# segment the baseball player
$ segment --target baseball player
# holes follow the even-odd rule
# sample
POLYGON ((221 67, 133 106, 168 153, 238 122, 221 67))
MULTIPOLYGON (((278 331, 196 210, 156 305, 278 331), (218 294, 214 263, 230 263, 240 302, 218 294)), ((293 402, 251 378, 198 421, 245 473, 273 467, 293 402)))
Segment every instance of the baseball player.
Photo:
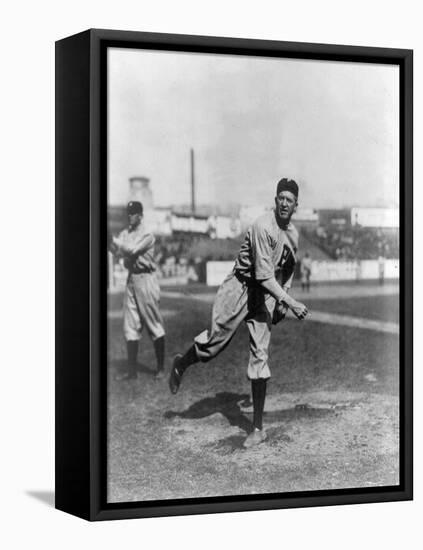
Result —
POLYGON ((262 424, 267 382, 271 375, 268 363, 268 350, 272 324, 276 324, 285 317, 288 307, 299 320, 304 319, 308 312, 306 306, 290 297, 288 293, 293 277, 298 245, 298 232, 290 221, 297 207, 298 193, 298 186, 295 181, 284 178, 278 182, 276 191, 275 208, 259 217, 248 231, 241 247, 233 269, 222 284, 217 293, 213 308, 211 330, 202 332, 194 338, 194 343, 183 356, 179 354, 175 357, 169 380, 170 391, 175 395, 178 390, 185 370, 191 365, 197 362, 207 362, 221 352, 230 342, 240 324, 245 321, 249 331, 249 348, 250 352, 247 374, 251 382, 254 414, 253 421, 254 428, 243 443, 246 448, 259 444, 267 438, 262 424))
POLYGON ((312 261, 310 256, 308 252, 306 252, 305 255, 301 261, 300 265, 301 279, 301 286, 303 291, 310 292, 310 281, 312 269, 312 261))
POLYGON ((149 335, 153 342, 157 361, 156 378, 163 378, 165 347, 165 334, 162 317, 159 310, 160 289, 156 273, 156 266, 154 258, 154 244, 155 240, 152 234, 145 231, 143 224, 143 207, 141 202, 132 201, 127 204, 128 228, 122 231, 117 238, 113 236, 109 247, 115 256, 123 258, 125 266, 128 270, 128 275, 124 299, 124 315, 123 330, 127 345, 127 353, 128 357, 127 371, 117 379, 133 379, 137 377, 136 364, 138 345, 144 326, 147 330, 149 335))

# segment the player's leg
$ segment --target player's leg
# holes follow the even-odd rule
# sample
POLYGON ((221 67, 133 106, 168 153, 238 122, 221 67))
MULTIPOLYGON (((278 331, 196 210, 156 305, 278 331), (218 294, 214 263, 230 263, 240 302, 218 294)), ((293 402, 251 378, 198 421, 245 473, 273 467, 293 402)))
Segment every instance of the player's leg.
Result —
POLYGON ((248 367, 248 376, 251 381, 252 396, 254 413, 253 418, 253 430, 244 442, 244 447, 250 447, 258 444, 266 439, 266 434, 263 428, 263 419, 265 400, 266 396, 267 382, 271 375, 268 363, 268 350, 270 341, 271 327, 271 322, 274 305, 274 301, 268 299, 264 307, 247 319, 247 325, 249 330, 250 342, 250 355, 248 367))
POLYGON ((122 380, 135 379, 137 376, 137 363, 138 345, 142 328, 137 307, 132 281, 128 281, 125 292, 124 299, 124 317, 123 328, 127 349, 127 364, 126 369, 123 373, 119 373, 115 379, 122 380))
POLYGON ((264 406, 266 394, 267 379, 263 378, 257 379, 252 379, 251 382, 253 405, 253 424, 254 430, 263 431, 263 420, 264 406))
POLYGON ((169 379, 169 387, 172 394, 176 394, 179 389, 182 379, 183 375, 187 369, 189 367, 199 361, 196 351, 195 346, 192 344, 184 354, 177 354, 174 358, 172 367, 169 379))
POLYGON ((248 312, 248 288, 246 283, 239 280, 232 272, 222 284, 218 291, 213 305, 212 320, 210 331, 204 331, 194 338, 194 342, 184 354, 179 354, 175 357, 169 381, 169 386, 172 393, 177 394, 184 372, 192 365, 198 362, 207 362, 217 355, 227 346, 234 335, 238 327, 245 318, 248 312))
POLYGON ((154 340, 153 341, 155 352, 157 365, 156 372, 156 376, 155 374, 156 379, 161 379, 164 375, 164 370, 165 348, 165 335, 154 340))
POLYGON ((160 291, 158 280, 155 274, 141 274, 134 276, 134 283, 135 297, 140 317, 148 332, 153 342, 156 358, 156 378, 162 378, 164 370, 165 350, 165 333, 163 320, 159 309, 160 291))
POLYGON ((137 378, 137 357, 138 353, 139 341, 137 340, 126 340, 127 348, 127 374, 122 377, 127 378, 137 378))

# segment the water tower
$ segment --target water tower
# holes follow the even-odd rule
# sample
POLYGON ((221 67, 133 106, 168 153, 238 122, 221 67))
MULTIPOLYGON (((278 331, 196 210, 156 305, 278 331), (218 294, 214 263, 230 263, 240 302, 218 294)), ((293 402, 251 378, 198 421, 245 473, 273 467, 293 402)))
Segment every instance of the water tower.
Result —
POLYGON ((140 201, 143 205, 145 210, 151 210, 154 208, 153 199, 153 195, 150 186, 150 182, 149 178, 136 176, 129 178, 130 188, 129 197, 129 201, 140 201))

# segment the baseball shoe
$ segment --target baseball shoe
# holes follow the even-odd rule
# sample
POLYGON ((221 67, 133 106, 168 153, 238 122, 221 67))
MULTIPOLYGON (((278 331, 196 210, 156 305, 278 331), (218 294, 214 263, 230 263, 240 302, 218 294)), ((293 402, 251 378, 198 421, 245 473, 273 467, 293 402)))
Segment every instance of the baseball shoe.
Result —
POLYGON ((249 448, 257 445, 265 441, 267 437, 266 433, 264 430, 260 430, 254 429, 254 431, 250 433, 244 442, 243 445, 244 448, 249 448))
POLYGON ((182 379, 183 373, 180 373, 177 368, 179 361, 182 357, 182 355, 181 354, 177 354, 174 359, 169 379, 169 387, 172 394, 176 394, 178 391, 182 379))

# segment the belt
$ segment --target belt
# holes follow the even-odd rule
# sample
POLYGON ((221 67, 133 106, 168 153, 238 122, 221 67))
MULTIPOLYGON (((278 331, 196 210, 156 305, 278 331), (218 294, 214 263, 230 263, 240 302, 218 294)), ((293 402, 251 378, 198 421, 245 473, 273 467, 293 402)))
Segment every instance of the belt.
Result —
POLYGON ((139 269, 135 270, 131 270, 129 274, 130 275, 146 274, 150 274, 155 272, 155 270, 151 269, 150 270, 144 269, 140 270, 139 269))
POLYGON ((234 269, 233 272, 238 281, 244 284, 251 284, 253 281, 251 277, 248 277, 244 275, 238 271, 234 269))

